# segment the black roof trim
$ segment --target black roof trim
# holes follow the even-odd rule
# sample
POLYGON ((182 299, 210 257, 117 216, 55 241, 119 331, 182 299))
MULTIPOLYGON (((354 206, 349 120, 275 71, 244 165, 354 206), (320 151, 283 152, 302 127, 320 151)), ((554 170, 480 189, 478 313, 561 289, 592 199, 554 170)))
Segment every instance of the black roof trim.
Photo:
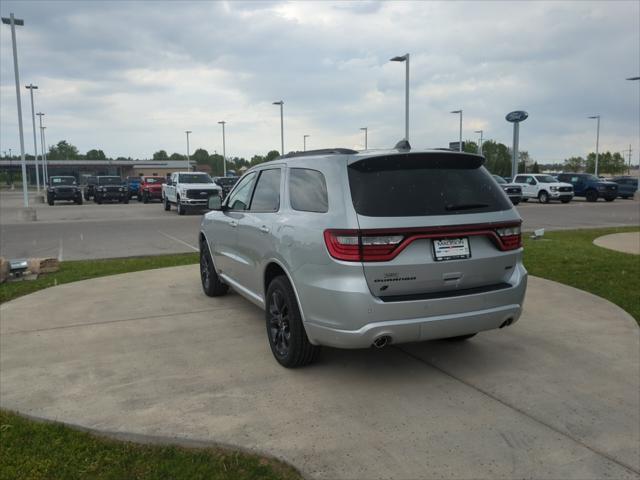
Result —
POLYGON ((324 155, 350 154, 356 154, 359 152, 351 149, 343 148, 331 148, 327 149, 323 149, 311 150, 300 152, 290 152, 283 156, 277 157, 281 159, 288 158, 311 156, 324 155))

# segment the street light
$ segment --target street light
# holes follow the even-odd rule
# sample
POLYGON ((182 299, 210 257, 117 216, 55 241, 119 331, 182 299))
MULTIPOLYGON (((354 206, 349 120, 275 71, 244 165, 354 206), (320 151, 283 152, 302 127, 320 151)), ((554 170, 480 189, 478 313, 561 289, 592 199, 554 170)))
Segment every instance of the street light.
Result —
POLYGON ((48 168, 46 158, 46 153, 44 137, 44 128, 42 124, 42 118, 45 114, 41 112, 35 113, 39 118, 39 123, 41 142, 42 160, 43 176, 45 184, 49 183, 48 182, 48 168))
POLYGON ((367 150, 368 148, 368 127, 363 127, 359 129, 363 131, 365 136, 364 139, 365 140, 364 145, 364 150, 367 150))
POLYGON ((461 109, 459 110, 452 111, 449 113, 455 114, 459 114, 459 151, 462 152, 462 122, 463 110, 461 109))
POLYGON ((478 133, 480 134, 479 145, 479 154, 482 155, 483 134, 483 133, 483 130, 479 130, 474 132, 474 133, 478 133))
MULTIPOLYGON (((35 117, 33 90, 38 89, 38 87, 32 84, 30 84, 24 87, 30 91, 31 106, 32 114, 33 140, 34 142, 34 156, 36 176, 36 180, 37 192, 40 193, 40 181, 38 160, 36 136, 35 117)), ((44 181, 44 175, 43 178, 44 181)))
POLYGON ((390 59, 390 61, 399 62, 406 62, 405 90, 405 139, 408 143, 409 139, 409 81, 410 73, 409 75, 410 65, 410 54, 406 53, 405 55, 401 56, 397 56, 390 59))
POLYGON ((281 127, 281 154, 283 157, 285 153, 284 148, 284 137, 283 116, 283 107, 284 103, 282 99, 279 101, 273 102, 273 105, 279 105, 280 107, 281 127))
POLYGON ((220 121, 217 123, 222 125, 223 150, 223 176, 226 177, 226 148, 225 131, 225 127, 226 121, 220 121))
POLYGON ((187 172, 191 171, 190 170, 190 160, 189 139, 189 135, 193 132, 191 131, 185 131, 186 135, 187 147, 187 172))
POLYGON ((597 126, 596 147, 595 169, 594 175, 598 178, 598 172, 599 150, 599 141, 600 119, 600 115, 595 115, 587 117, 590 119, 596 119, 597 121, 597 126))
POLYGON ((21 19, 16 19, 13 13, 10 13, 10 18, 2 17, 2 23, 10 25, 11 29, 15 83, 17 103, 18 122, 21 153, 22 182, 23 186, 23 201, 25 209, 29 206, 27 186, 26 161, 24 147, 24 139, 22 119, 21 99, 19 87, 20 83, 19 81, 18 62, 16 41, 15 26, 23 26, 25 22, 21 19))
POLYGON ((303 135, 303 151, 306 151, 306 139, 311 136, 307 134, 308 135, 303 135))

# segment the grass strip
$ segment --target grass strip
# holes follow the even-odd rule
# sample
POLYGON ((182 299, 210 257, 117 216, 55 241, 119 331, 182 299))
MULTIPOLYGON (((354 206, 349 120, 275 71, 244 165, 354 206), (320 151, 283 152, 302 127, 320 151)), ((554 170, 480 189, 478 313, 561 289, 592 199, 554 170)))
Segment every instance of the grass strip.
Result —
POLYGON ((229 451, 217 448, 185 448, 173 446, 147 445, 111 440, 73 429, 60 424, 34 421, 0 409, 0 480, 17 479, 29 480, 50 479, 72 480, 89 478, 98 480, 115 479, 149 480, 156 479, 195 480, 200 479, 215 480, 238 479, 285 480, 301 478, 295 470, 280 462, 255 455, 229 451))
POLYGON ((41 275, 38 279, 29 281, 7 282, 0 286, 0 304, 16 298, 49 287, 62 284, 110 275, 160 268, 198 263, 198 253, 188 253, 186 254, 178 254, 154 256, 91 260, 69 261, 61 262, 59 271, 54 273, 41 275))
POLYGON ((628 312, 640 323, 640 256, 606 249, 593 244, 593 240, 604 235, 618 233, 638 231, 638 227, 621 227, 547 232, 542 239, 536 240, 525 238, 524 264, 530 274, 562 283, 587 291, 613 302, 628 312))

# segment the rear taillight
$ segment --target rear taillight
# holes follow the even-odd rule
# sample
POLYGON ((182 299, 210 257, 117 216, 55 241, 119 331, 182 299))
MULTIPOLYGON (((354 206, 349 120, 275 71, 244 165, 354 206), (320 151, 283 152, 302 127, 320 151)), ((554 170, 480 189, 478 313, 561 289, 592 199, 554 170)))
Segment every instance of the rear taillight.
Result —
POLYGON ((500 239, 502 246, 502 250, 512 250, 520 248, 522 246, 521 227, 519 226, 511 226, 507 227, 501 228, 496 229, 496 233, 500 239))
POLYGON ((334 258, 345 261, 386 261, 392 259, 394 250, 403 242, 404 235, 367 235, 358 230, 326 230, 324 233, 325 242, 330 255, 334 258))

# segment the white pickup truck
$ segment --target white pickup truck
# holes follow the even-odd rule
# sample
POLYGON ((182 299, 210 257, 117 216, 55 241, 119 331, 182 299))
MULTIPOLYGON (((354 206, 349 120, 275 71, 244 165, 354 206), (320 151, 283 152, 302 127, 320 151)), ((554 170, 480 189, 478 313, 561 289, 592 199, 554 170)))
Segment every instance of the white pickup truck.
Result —
POLYGON ((182 216, 190 209, 207 209, 209 197, 213 195, 221 195, 221 187, 214 183, 208 174, 201 172, 174 172, 170 176, 166 183, 162 187, 162 198, 165 210, 169 212, 172 204, 176 205, 177 213, 182 216))

